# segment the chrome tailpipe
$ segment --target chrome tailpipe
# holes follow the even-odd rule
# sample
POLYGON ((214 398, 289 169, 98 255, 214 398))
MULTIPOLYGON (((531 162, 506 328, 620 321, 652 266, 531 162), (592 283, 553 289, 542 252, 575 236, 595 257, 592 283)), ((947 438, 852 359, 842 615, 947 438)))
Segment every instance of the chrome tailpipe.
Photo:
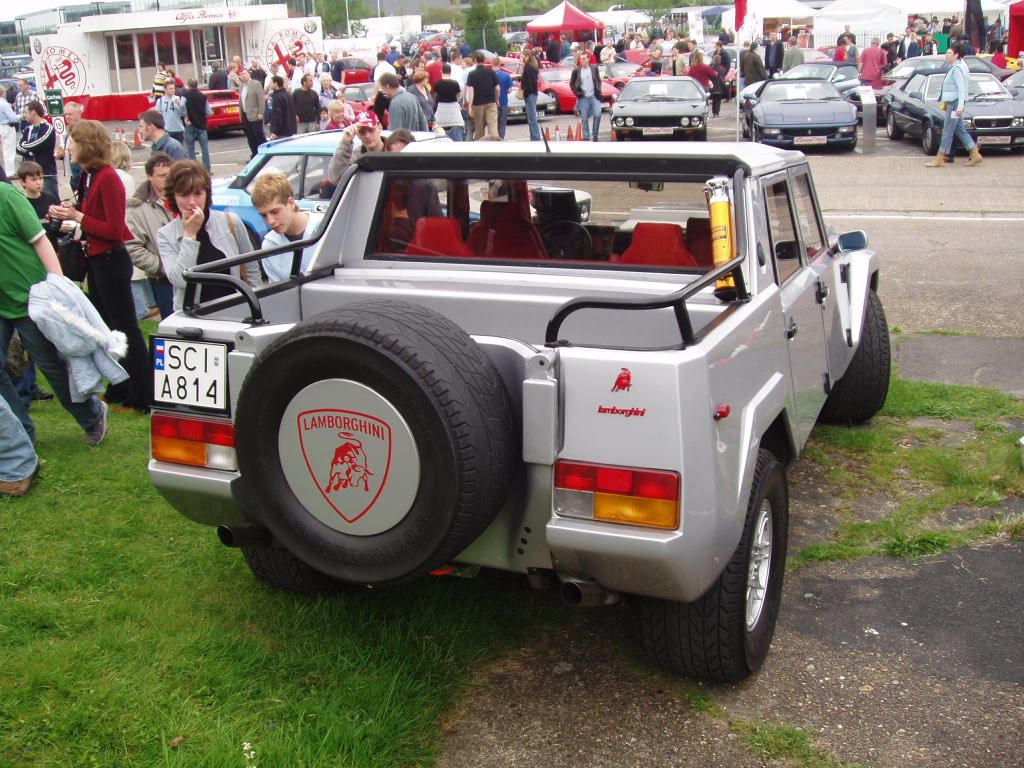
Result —
POLYGON ((273 539, 268 530, 260 526, 244 525, 231 526, 225 525, 219 525, 216 530, 218 538, 224 546, 231 547, 260 548, 272 546, 273 539))
POLYGON ((607 590, 594 581, 570 579, 562 582, 560 592, 563 601, 569 606, 582 608, 612 605, 618 602, 620 593, 607 590))

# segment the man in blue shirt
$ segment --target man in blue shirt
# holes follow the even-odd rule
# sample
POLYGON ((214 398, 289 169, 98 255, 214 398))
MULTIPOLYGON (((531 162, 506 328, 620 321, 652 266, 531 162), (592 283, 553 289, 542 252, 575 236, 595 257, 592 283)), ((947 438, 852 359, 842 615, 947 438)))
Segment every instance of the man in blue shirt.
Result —
POLYGON ((500 57, 496 56, 492 58, 492 67, 497 77, 500 88, 500 92, 498 108, 498 134, 501 139, 505 138, 507 124, 508 102, 509 93, 513 85, 513 80, 510 74, 501 68, 501 62, 500 57))
POLYGON ((155 109, 161 113, 164 119, 164 128, 169 136, 182 145, 185 141, 185 119, 187 112, 186 102, 181 96, 176 94, 176 86, 172 79, 165 83, 165 94, 156 101, 155 109))

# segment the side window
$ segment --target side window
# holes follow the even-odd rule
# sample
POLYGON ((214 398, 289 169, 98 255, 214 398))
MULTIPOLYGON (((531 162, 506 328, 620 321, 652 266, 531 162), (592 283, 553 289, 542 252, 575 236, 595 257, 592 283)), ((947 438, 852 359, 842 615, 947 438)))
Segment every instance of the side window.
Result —
POLYGON ((331 160, 331 156, 319 156, 309 155, 306 161, 306 169, 303 181, 303 188, 297 197, 308 200, 317 200, 330 199, 333 193, 334 186, 329 184, 327 174, 328 167, 331 160))
POLYGON ((808 175, 804 172, 795 176, 793 189, 796 205, 799 226, 808 259, 812 258, 824 248, 824 239, 821 232, 808 175))
POLYGON ((920 98, 924 87, 925 79, 922 75, 916 75, 911 78, 905 89, 905 90, 908 95, 916 98, 920 98))
POLYGON ((251 196, 257 178, 264 173, 274 172, 281 173, 288 177, 293 189, 299 190, 301 186, 301 170, 303 158, 301 155, 277 155, 270 158, 250 181, 245 188, 247 193, 251 196))
POLYGON ((789 190, 785 178, 766 186, 765 199, 772 249, 776 266, 777 280, 781 285, 800 269, 801 265, 797 234, 791 214, 789 190))

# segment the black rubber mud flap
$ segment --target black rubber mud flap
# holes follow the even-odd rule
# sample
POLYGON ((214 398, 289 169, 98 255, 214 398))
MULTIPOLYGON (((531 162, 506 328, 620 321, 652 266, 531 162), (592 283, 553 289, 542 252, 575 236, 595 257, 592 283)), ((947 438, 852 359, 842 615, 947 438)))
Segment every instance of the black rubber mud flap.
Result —
POLYGON ((482 532, 501 509, 518 458, 517 432, 508 393, 497 369, 482 348, 451 320, 422 306, 394 301, 363 301, 300 323, 258 355, 242 387, 236 415, 236 446, 249 514, 266 527, 281 545, 317 572, 359 585, 396 583, 417 577, 451 560, 482 532))

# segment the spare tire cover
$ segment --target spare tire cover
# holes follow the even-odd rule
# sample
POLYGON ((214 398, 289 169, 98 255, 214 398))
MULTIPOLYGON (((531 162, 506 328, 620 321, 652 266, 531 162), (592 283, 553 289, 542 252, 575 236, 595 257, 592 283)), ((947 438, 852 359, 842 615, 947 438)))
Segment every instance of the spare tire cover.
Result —
POLYGON ((308 565, 331 576, 356 583, 379 584, 411 579, 453 559, 487 527, 502 506, 517 459, 516 433, 509 397, 500 375, 490 358, 464 331, 446 317, 418 305, 393 301, 364 301, 299 323, 257 356, 242 387, 236 411, 236 445, 243 488, 238 497, 248 512, 269 529, 280 543, 308 565))

